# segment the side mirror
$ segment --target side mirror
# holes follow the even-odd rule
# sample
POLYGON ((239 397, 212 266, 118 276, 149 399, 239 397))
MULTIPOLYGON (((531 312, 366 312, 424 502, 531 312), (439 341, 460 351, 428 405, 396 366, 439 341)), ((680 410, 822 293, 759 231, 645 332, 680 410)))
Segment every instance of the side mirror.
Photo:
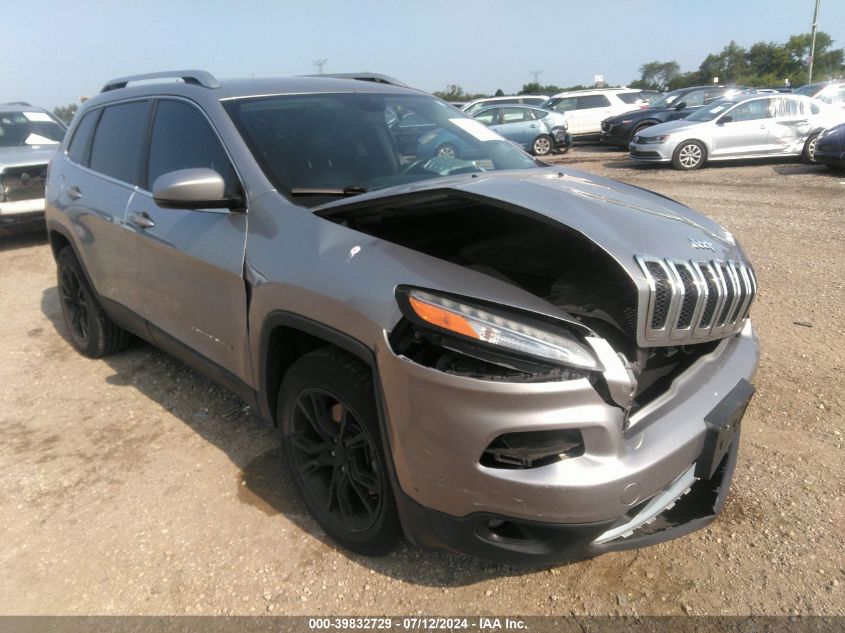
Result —
POLYGON ((684 109, 688 106, 687 105, 685 101, 682 101, 676 105, 674 109, 677 111, 679 111, 684 109))
POLYGON ((717 122, 718 125, 722 125, 726 123, 732 122, 734 120, 732 116, 730 115, 724 115, 724 116, 720 118, 717 122))
POLYGON ((225 197, 224 192, 225 185, 222 176, 212 169, 206 168, 191 168, 169 172, 157 177, 153 184, 152 191, 154 200, 159 206, 167 208, 236 208, 241 201, 225 197))

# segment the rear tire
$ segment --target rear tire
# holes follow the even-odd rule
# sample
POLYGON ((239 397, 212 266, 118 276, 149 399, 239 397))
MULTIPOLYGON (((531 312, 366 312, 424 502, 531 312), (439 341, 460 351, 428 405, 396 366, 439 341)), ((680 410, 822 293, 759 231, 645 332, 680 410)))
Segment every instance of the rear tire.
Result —
POLYGON ((543 134, 535 138, 531 146, 531 153, 536 156, 546 156, 552 153, 554 146, 552 139, 547 135, 543 134))
POLYGON ((707 154, 706 149, 699 141, 688 140, 680 143, 673 153, 672 162, 673 167, 680 170, 693 170, 701 168, 705 163, 707 159, 707 154))
POLYGON ((65 323, 74 347, 85 356, 96 358, 108 355, 125 349, 131 343, 131 335, 111 321, 103 310, 86 278, 73 250, 69 245, 59 252, 57 260, 57 280, 59 299, 65 323))
POLYGON ((297 360, 286 373, 278 395, 277 413, 290 472, 299 494, 312 515, 328 535, 342 546, 356 553, 373 556, 385 555, 394 549, 402 534, 381 439, 371 372, 358 361, 335 349, 327 347, 310 353, 297 360))

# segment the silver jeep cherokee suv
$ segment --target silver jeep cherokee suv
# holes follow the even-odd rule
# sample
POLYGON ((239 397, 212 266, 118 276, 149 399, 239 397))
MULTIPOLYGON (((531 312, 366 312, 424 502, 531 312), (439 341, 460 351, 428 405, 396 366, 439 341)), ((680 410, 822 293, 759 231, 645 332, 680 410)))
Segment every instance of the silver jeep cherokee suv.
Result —
POLYGON ((352 551, 378 555, 392 549, 402 532, 418 546, 451 549, 512 564, 544 564, 654 543, 692 531, 711 522, 724 503, 736 459, 740 421, 752 392, 759 347, 747 314, 758 286, 743 250, 724 228, 679 203, 633 186, 542 163, 438 99, 406 87, 325 77, 220 82, 204 71, 178 71, 113 80, 79 110, 47 180, 47 219, 64 317, 74 346, 91 358, 120 350, 137 334, 229 387, 280 430, 294 482, 307 507, 328 534, 352 551), (413 145, 400 148, 393 122, 410 112, 475 147, 478 159, 416 158, 413 145))

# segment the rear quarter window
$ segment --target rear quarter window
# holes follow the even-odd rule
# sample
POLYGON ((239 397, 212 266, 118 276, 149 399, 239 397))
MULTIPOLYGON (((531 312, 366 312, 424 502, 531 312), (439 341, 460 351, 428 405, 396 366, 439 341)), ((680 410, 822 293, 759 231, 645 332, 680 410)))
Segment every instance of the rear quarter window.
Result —
POLYGON ((641 93, 624 93, 617 95, 621 101, 627 104, 634 104, 645 100, 641 93))
POLYGON ((68 157, 73 161, 81 165, 87 166, 89 158, 92 139, 97 122, 102 110, 99 108, 88 112, 84 115, 74 132, 67 153, 68 157))
POLYGON ((140 185, 140 173, 141 153, 144 142, 144 133, 146 126, 147 101, 138 101, 104 107, 94 135, 89 164, 90 168, 103 174, 134 185, 140 185))
POLYGON ((578 109, 587 109, 605 107, 609 106, 610 102, 605 95, 587 95, 589 96, 578 97, 578 109))

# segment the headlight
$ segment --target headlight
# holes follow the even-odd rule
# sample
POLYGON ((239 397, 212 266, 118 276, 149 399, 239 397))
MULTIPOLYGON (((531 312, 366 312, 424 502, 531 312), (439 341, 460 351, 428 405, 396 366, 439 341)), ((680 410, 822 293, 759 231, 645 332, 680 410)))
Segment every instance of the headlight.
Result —
POLYGON ((594 371, 603 371, 602 366, 589 350, 564 330, 555 331, 523 322, 451 299, 419 290, 412 290, 406 294, 408 306, 416 318, 437 329, 485 344, 576 368, 594 371))
POLYGON ((662 143, 666 141, 670 138, 670 135, 661 135, 657 136, 646 137, 640 136, 640 143, 662 143))

